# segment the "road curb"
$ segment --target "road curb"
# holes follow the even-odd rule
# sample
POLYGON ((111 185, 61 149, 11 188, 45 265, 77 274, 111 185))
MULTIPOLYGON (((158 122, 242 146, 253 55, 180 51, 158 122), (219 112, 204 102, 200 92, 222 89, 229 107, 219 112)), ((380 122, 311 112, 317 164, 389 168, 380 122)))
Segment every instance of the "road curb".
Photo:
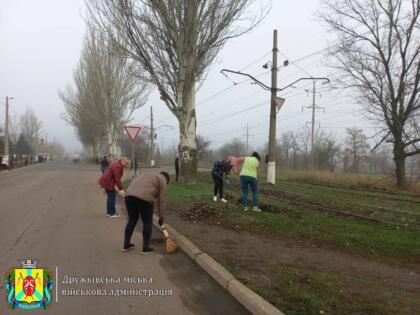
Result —
MULTIPOLYGON (((228 271, 208 254, 200 250, 196 245, 174 228, 166 224, 165 225, 170 235, 170 236, 185 253, 192 259, 218 283, 224 288, 241 304, 254 315, 285 315, 283 313, 267 301, 239 281, 228 271)), ((159 229, 158 217, 154 214, 154 225, 159 229)))

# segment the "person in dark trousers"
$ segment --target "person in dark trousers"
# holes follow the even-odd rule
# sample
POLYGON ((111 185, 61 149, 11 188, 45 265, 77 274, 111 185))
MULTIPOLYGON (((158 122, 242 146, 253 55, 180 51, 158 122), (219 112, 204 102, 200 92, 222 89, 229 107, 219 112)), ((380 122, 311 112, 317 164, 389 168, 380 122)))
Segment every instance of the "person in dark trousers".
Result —
POLYGON ((119 215, 116 211, 115 206, 116 192, 122 197, 124 197, 124 190, 122 185, 121 180, 123 173, 124 168, 129 168, 131 161, 125 157, 110 164, 99 180, 99 185, 103 187, 106 191, 107 195, 107 199, 106 208, 108 217, 115 218, 119 217, 119 215))
POLYGON ((179 157, 177 156, 175 160, 175 168, 176 178, 176 182, 180 181, 179 180, 179 157))
POLYGON ((137 159, 135 156, 133 163, 133 165, 134 173, 137 174, 138 164, 137 159))
POLYGON ((157 173, 148 173, 142 174, 135 178, 129 185, 125 199, 125 202, 128 214, 128 221, 125 229, 124 238, 124 244, 122 250, 124 252, 136 247, 131 242, 131 238, 135 227, 140 217, 141 217, 143 224, 143 243, 142 254, 147 254, 153 251, 149 244, 152 232, 153 216, 153 203, 157 200, 159 219, 159 225, 163 224, 164 217, 166 192, 170 179, 168 173, 164 172, 157 173))
POLYGON ((244 211, 248 211, 248 186, 251 186, 251 189, 253 197, 253 206, 252 210, 255 212, 261 212, 261 210, 258 206, 258 179, 257 181, 259 164, 261 159, 257 152, 253 152, 250 157, 239 157, 235 159, 234 172, 237 173, 237 168, 239 163, 243 163, 243 165, 240 174, 240 180, 242 188, 242 199, 244 211))
POLYGON ((228 201, 224 198, 223 189, 224 176, 230 175, 229 174, 232 168, 232 165, 228 162, 227 158, 223 160, 215 162, 212 171, 212 178, 214 182, 214 195, 213 199, 216 203, 217 199, 217 194, 219 193, 220 198, 222 202, 226 203, 228 201))
POLYGON ((100 167, 102 174, 105 172, 108 167, 110 163, 110 162, 107 157, 108 156, 104 156, 100 162, 100 167))

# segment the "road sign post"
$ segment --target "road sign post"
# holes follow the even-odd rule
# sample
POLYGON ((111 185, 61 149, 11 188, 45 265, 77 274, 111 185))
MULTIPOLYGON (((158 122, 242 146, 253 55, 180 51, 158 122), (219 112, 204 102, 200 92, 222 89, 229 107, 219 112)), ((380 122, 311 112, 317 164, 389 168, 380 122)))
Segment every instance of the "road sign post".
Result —
POLYGON ((133 179, 136 175, 135 155, 135 151, 134 142, 136 138, 139 134, 142 128, 141 126, 124 126, 124 130, 125 130, 129 138, 132 142, 132 175, 133 179))

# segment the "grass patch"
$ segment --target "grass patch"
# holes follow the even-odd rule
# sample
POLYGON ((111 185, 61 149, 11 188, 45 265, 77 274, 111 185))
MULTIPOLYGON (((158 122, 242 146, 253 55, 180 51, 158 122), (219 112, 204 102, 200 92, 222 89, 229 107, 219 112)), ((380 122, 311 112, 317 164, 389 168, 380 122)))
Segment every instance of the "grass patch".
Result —
POLYGON ((397 292, 383 289, 380 284, 368 284, 372 287, 375 287, 377 294, 374 299, 367 299, 362 290, 359 292, 349 292, 347 281, 355 282, 357 287, 363 288, 366 284, 363 279, 359 279, 355 276, 350 279, 343 278, 339 275, 334 273, 319 272, 301 269, 297 267, 274 264, 267 263, 261 267, 261 274, 255 273, 253 276, 248 273, 239 273, 238 277, 248 286, 257 293, 263 296, 270 302, 289 315, 312 314, 353 314, 389 314, 398 313, 400 306, 391 302, 399 295, 398 299, 410 300, 415 296, 411 294, 402 295, 397 292), (266 279, 269 274, 269 282, 261 283, 263 282, 255 280, 259 277, 263 277, 263 273, 266 279))
MULTIPOLYGON (((229 221, 233 221, 248 224, 250 228, 282 235, 306 239, 322 243, 326 243, 344 248, 351 248, 365 253, 412 260, 417 260, 420 255, 420 231, 402 226, 398 227, 393 225, 373 223, 352 218, 338 217, 292 205, 286 201, 260 195, 261 202, 279 207, 284 211, 276 213, 263 212, 257 215, 244 214, 241 206, 235 205, 235 201, 231 200, 229 204, 229 211, 224 211, 224 218, 229 221)), ((169 200, 177 204, 182 204, 187 208, 198 202, 205 202, 212 203, 212 184, 200 182, 194 185, 186 186, 179 184, 169 184, 168 195, 169 200)))
MULTIPOLYGON (((395 178, 391 176, 374 175, 352 174, 340 172, 314 171, 297 171, 287 170, 280 173, 280 178, 287 179, 296 180, 313 183, 321 184, 336 185, 346 187, 352 187, 384 190, 397 191, 395 178)), ((417 180, 408 178, 409 186, 408 191, 415 193, 420 194, 420 182, 417 180)))

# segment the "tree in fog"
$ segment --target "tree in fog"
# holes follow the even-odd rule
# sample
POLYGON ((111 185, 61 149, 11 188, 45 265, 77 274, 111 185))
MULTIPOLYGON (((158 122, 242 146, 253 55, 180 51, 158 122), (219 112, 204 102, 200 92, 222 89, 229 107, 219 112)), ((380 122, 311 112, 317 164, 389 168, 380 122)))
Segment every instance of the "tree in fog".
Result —
POLYGON ((345 141, 346 147, 346 151, 351 161, 351 171, 356 173, 360 172, 360 168, 362 160, 367 154, 367 150, 369 147, 366 137, 363 133, 363 129, 351 128, 346 129, 347 136, 345 141))
POLYGON ((305 127, 304 129, 299 132, 298 132, 297 136, 299 145, 300 145, 302 153, 303 153, 303 168, 308 169, 311 162, 310 159, 311 159, 310 148, 311 135, 311 131, 309 128, 305 127))
POLYGON ((339 142, 332 133, 326 133, 321 130, 316 132, 315 136, 314 147, 314 157, 313 155, 314 163, 314 167, 320 170, 327 170, 331 172, 335 172, 339 158, 340 151, 341 151, 339 142))
POLYGON ((37 135, 42 127, 42 122, 38 119, 33 110, 27 109, 24 114, 19 117, 19 123, 20 133, 31 148, 31 150, 36 150, 38 145, 37 140, 37 135))
POLYGON ((30 145, 23 134, 22 133, 19 137, 17 142, 16 145, 15 153, 18 154, 24 154, 29 155, 33 153, 32 149, 30 145))
POLYGON ((64 157, 65 151, 65 149, 63 145, 59 143, 55 142, 56 143, 52 143, 48 144, 48 152, 54 159, 56 158, 60 158, 64 157))
POLYGON ((196 142, 197 144, 197 151, 198 157, 197 157, 199 161, 206 159, 209 156, 210 152, 210 146, 211 142, 209 139, 199 135, 198 134, 196 142))
MULTIPOLYGON (((141 135, 135 138, 134 144, 134 154, 136 159, 140 162, 147 162, 150 157, 150 144, 145 140, 150 138, 150 135, 147 135, 147 130, 142 130, 141 135)), ((132 154, 132 142, 126 135, 122 135, 119 140, 118 143, 122 151, 122 154, 131 158, 132 154)))
POLYGON ((244 142, 237 138, 236 138, 225 144, 218 149, 218 157, 216 158, 220 159, 225 158, 229 156, 245 156, 247 153, 246 149, 246 145, 244 142))
POLYGON ((68 87, 66 92, 59 92, 59 96, 64 101, 66 112, 66 120, 78 129, 78 133, 81 141, 92 146, 94 151, 104 141, 109 150, 108 154, 115 157, 117 153, 117 142, 122 133, 123 126, 130 118, 133 112, 145 103, 149 90, 149 86, 143 78, 135 74, 135 66, 128 60, 115 53, 115 48, 106 34, 95 32, 93 28, 89 25, 78 67, 75 71, 74 76, 75 87, 68 87))
POLYGON ((420 148, 416 145, 420 144, 420 135, 416 123, 420 114, 420 18, 420 0, 323 0, 325 10, 320 16, 337 36, 337 43, 332 47, 331 54, 335 62, 332 66, 340 72, 341 83, 344 87, 351 88, 358 92, 356 96, 358 101, 365 107, 368 117, 374 120, 383 133, 383 141, 392 142, 397 183, 399 188, 405 188, 405 158, 420 154, 420 148))
POLYGON ((288 169, 289 167, 289 156, 291 152, 293 139, 293 132, 286 132, 281 135, 280 140, 278 140, 278 148, 279 152, 278 156, 279 156, 281 160, 280 164, 284 169, 288 169))
POLYGON ((265 12, 255 13, 248 10, 249 6, 257 2, 253 0, 209 0, 205 1, 191 0, 175 0, 171 1, 155 0, 86 0, 88 7, 98 26, 109 36, 118 47, 121 54, 139 63, 149 75, 151 81, 158 89, 161 98, 179 121, 181 174, 181 181, 190 182, 195 180, 197 172, 196 114, 195 105, 196 83, 205 76, 206 71, 228 39, 240 36, 254 27, 261 19, 265 12), (239 21, 243 27, 234 24, 239 21))

